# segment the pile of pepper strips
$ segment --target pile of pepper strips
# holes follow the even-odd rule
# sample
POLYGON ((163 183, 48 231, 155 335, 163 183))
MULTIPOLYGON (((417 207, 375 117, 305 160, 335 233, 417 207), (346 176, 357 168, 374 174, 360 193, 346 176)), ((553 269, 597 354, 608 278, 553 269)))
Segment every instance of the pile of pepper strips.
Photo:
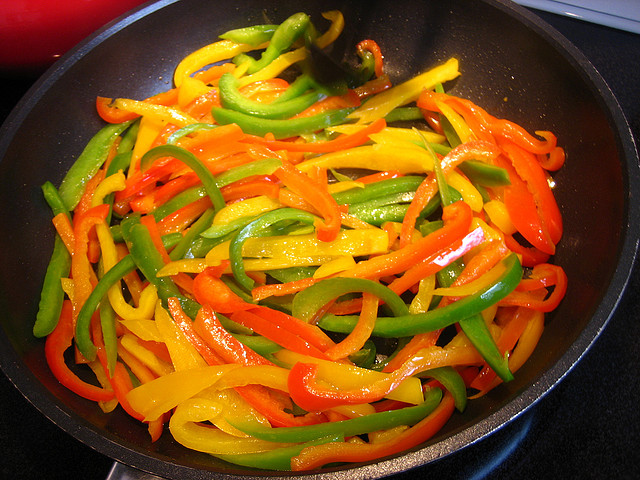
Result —
POLYGON ((177 442, 235 464, 266 469, 306 470, 337 462, 362 462, 396 454, 432 438, 466 402, 509 380, 530 355, 542 333, 545 313, 553 310, 565 295, 567 279, 561 267, 548 263, 562 234, 562 219, 548 181, 549 173, 560 168, 565 156, 551 131, 532 135, 511 121, 495 118, 471 101, 445 93, 441 85, 459 75, 455 58, 396 86, 384 72, 382 51, 372 39, 357 44, 358 66, 344 66, 345 77, 328 85, 317 79, 308 61, 310 43, 324 49, 336 39, 345 25, 340 11, 322 14, 331 24, 322 35, 304 12, 293 15, 279 25, 259 25, 226 32, 220 40, 188 55, 175 69, 175 88, 142 101, 97 97, 97 111, 108 124, 93 137, 57 189, 49 181, 43 187, 57 233, 33 334, 45 338, 46 358, 52 372, 63 385, 109 412, 119 406, 146 426, 155 441, 167 423, 177 442), (96 374, 94 384, 82 380, 75 369, 88 367, 96 374), (73 345, 77 367, 69 365, 63 354, 73 345))

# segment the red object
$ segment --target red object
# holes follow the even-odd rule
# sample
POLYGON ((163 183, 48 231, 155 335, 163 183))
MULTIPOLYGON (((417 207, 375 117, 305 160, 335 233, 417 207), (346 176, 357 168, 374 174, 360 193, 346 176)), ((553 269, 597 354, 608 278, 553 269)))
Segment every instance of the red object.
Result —
POLYGON ((57 2, 46 0, 12 0, 0 2, 0 70, 39 70, 44 69, 86 37, 112 20, 143 3, 143 0, 68 0, 57 2))

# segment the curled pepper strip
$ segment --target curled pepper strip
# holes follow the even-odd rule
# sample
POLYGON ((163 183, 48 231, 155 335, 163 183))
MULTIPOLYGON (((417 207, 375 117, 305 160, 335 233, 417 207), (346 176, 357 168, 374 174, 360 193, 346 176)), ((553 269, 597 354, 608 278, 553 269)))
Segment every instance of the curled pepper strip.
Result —
POLYGON ((342 462, 362 462, 369 461, 401 452, 421 444, 433 436, 441 429, 451 416, 455 407, 453 396, 447 392, 438 405, 430 414, 417 424, 389 440, 384 442, 371 444, 341 443, 332 443, 305 448, 298 456, 291 459, 292 470, 297 471, 307 470, 321 467, 327 463, 342 462))
POLYGON ((500 301, 500 305, 505 306, 520 306, 530 308, 542 312, 550 312, 556 308, 564 297, 566 293, 568 281, 567 276, 562 267, 555 265, 544 263, 533 267, 530 277, 522 281, 516 290, 500 301), (549 294, 547 288, 553 286, 553 291, 549 294))
POLYGON ((74 333, 71 301, 67 300, 63 302, 60 318, 56 327, 47 337, 45 344, 45 356, 50 369, 58 381, 67 388, 77 394, 85 398, 96 401, 108 401, 114 398, 114 392, 85 382, 72 372, 65 362, 64 357, 64 352, 71 346, 74 333))

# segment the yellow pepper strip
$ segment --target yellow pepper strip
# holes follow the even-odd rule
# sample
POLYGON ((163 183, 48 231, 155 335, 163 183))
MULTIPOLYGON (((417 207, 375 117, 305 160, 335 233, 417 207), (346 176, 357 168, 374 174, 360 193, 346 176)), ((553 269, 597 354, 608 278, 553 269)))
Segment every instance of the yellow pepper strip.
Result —
MULTIPOLYGON (((470 229, 473 230, 479 227, 482 228, 484 235, 486 239, 486 242, 491 241, 499 241, 503 238, 502 234, 498 232, 490 226, 485 222, 477 217, 472 218, 472 223, 470 229)), ((473 252, 474 250, 470 251, 473 252)))
POLYGON ((496 282, 499 277, 503 274, 505 268, 500 261, 497 265, 480 277, 470 282, 457 286, 436 288, 433 292, 434 295, 439 296, 449 296, 460 297, 470 295, 491 284, 496 282))
POLYGON ((177 442, 191 449, 211 454, 237 454, 262 452, 292 445, 283 443, 277 443, 256 439, 252 437, 242 438, 226 433, 201 422, 215 421, 216 418, 224 414, 224 409, 221 403, 207 398, 191 398, 178 405, 170 420, 169 427, 172 435, 177 442))
MULTIPOLYGON (((307 55, 306 47, 300 47, 300 48, 283 53, 265 67, 253 74, 239 78, 239 86, 241 87, 257 81, 260 81, 276 77, 290 66, 305 59, 307 55)), ((344 27, 344 18, 340 11, 335 10, 323 13, 323 17, 332 22, 328 30, 315 41, 320 48, 324 48, 335 41, 342 31, 344 27)))
POLYGON ((365 404, 342 405, 331 408, 331 410, 344 415, 349 418, 354 418, 368 415, 376 413, 375 407, 371 404, 367 403, 365 404))
POLYGON ((121 335, 120 340, 122 347, 135 357, 152 371, 159 376, 166 375, 174 371, 173 367, 171 365, 159 358, 152 352, 139 343, 138 339, 135 335, 126 333, 128 334, 121 335))
POLYGON ((195 118, 175 108, 162 105, 158 105, 131 99, 119 98, 114 100, 113 104, 116 108, 143 116, 152 118, 158 121, 162 121, 173 124, 179 127, 183 127, 198 122, 195 118))
POLYGON ((189 76, 184 77, 181 85, 178 89, 178 105, 183 109, 197 98, 205 94, 213 88, 206 85, 203 81, 189 76))
POLYGON ((158 329, 155 320, 149 319, 137 319, 131 320, 121 319, 120 324, 140 339, 146 341, 162 342, 163 338, 158 329))
MULTIPOLYGON (((382 131, 370 135, 369 138, 376 143, 396 143, 400 142, 407 143, 414 143, 416 136, 415 130, 407 128, 391 127, 385 127, 382 131)), ((431 131, 423 130, 418 130, 423 138, 430 143, 443 143, 446 139, 446 137, 440 134, 431 131)), ((420 148, 423 147, 416 145, 420 148)))
POLYGON ((61 278, 61 285, 63 290, 68 297, 73 303, 75 288, 73 279, 69 278, 61 278))
POLYGON ((215 384, 225 373, 241 367, 234 364, 210 366, 188 370, 175 371, 132 389, 127 395, 127 399, 135 410, 145 417, 145 421, 152 421, 174 408, 182 402, 215 384))
POLYGON ((452 126, 461 142, 461 143, 465 143, 476 138, 475 134, 472 131, 463 118, 448 105, 441 101, 436 100, 436 105, 442 114, 445 116, 452 126))
MULTIPOLYGON (((98 381, 102 387, 108 389, 112 388, 106 373, 102 365, 99 360, 94 360, 94 361, 87 363, 95 375, 98 381)), ((117 406, 119 402, 115 397, 108 401, 99 401, 97 402, 101 410, 105 413, 109 413, 113 411, 117 406)))
POLYGON ((349 118, 357 119, 359 123, 369 123, 377 119, 385 116, 395 108, 416 100, 420 94, 425 89, 430 89, 439 83, 444 83, 454 79, 460 75, 457 59, 451 58, 447 62, 374 96, 360 107, 349 115, 349 118))
POLYGON ((282 207, 281 203, 267 196, 261 195, 230 204, 224 207, 217 212, 212 223, 214 225, 225 225, 235 220, 245 217, 253 217, 282 207))
POLYGON ((505 205, 502 201, 493 199, 484 204, 484 209, 493 224, 494 224, 503 232, 508 235, 513 235, 516 231, 505 205))
POLYGON ((255 47, 247 44, 241 44, 228 40, 222 40, 205 46, 193 52, 185 57, 178 65, 174 71, 174 85, 180 88, 185 78, 189 76, 208 65, 214 64, 224 60, 227 60, 239 54, 264 47, 264 45, 255 47))
POLYGON ((298 164, 297 168, 306 173, 316 167, 329 169, 350 168, 385 171, 391 168, 404 174, 415 173, 425 173, 433 171, 433 159, 423 148, 421 151, 411 146, 402 147, 397 145, 373 144, 329 153, 306 160, 298 164))
POLYGON ((429 310, 429 307, 434 294, 436 279, 435 275, 430 275, 420 280, 418 290, 409 307, 410 314, 414 314, 423 313, 429 310))
POLYGON ((144 115, 140 120, 138 133, 132 154, 127 176, 129 178, 138 171, 139 160, 150 148, 164 126, 165 122, 144 115))
POLYGON ((327 185, 327 189, 330 194, 333 194, 348 190, 355 188, 364 188, 365 184, 361 182, 355 181, 343 181, 339 182, 333 183, 327 185))
POLYGON ((280 257, 256 259, 244 259, 244 265, 246 271, 256 272, 293 267, 301 267, 322 265, 333 260, 335 257, 315 256, 310 257, 280 257))
POLYGON ((313 278, 323 278, 349 269, 353 267, 356 263, 352 255, 346 255, 345 256, 341 256, 330 261, 322 264, 319 267, 313 274, 313 278))
POLYGON ((170 262, 164 265, 157 273, 158 277, 172 276, 181 273, 201 273, 208 266, 216 266, 220 264, 207 264, 206 260, 202 258, 195 258, 193 259, 183 259, 170 262))
MULTIPOLYGON (((317 378, 322 380, 340 389, 349 390, 364 388, 368 385, 380 381, 387 381, 389 374, 358 367, 344 363, 339 363, 307 356, 283 349, 273 354, 277 359, 288 365, 293 365, 298 362, 319 364, 317 378)), ((402 401, 407 403, 418 404, 424 400, 421 384, 418 378, 409 377, 394 390, 388 394, 386 398, 402 401)))
POLYGON ((186 338, 184 334, 177 326, 168 312, 162 306, 158 300, 156 307, 155 314, 155 321, 159 332, 169 352, 173 366, 176 371, 205 367, 207 364, 203 358, 186 338))
MULTIPOLYGON (((117 315, 123 318, 128 319, 151 318, 154 310, 157 299, 157 292, 155 287, 151 284, 144 289, 140 297, 140 304, 137 308, 132 306, 126 302, 122 294, 121 284, 118 280, 108 291, 107 295, 112 306, 117 315)), ((118 255, 116 246, 106 222, 96 226, 96 231, 101 248, 103 267, 105 272, 109 271, 118 261, 118 255)), ((91 205, 96 206, 102 203, 105 196, 113 192, 123 190, 125 186, 126 179, 123 173, 120 171, 106 178, 98 185, 92 198, 91 205)))
MULTIPOLYGON (((325 242, 318 240, 316 234, 286 235, 258 238, 250 238, 245 241, 242 248, 242 257, 260 257, 279 258, 288 257, 293 262, 295 257, 307 259, 315 257, 333 258, 346 255, 359 256, 383 253, 387 251, 389 238, 385 231, 379 229, 342 230, 332 242, 325 242)), ((225 242, 211 249, 206 256, 207 265, 217 265, 223 260, 229 258, 229 242, 225 242)))
POLYGON ((288 385, 287 383, 289 370, 275 365, 252 365, 248 366, 244 366, 240 369, 227 372, 212 388, 219 390, 231 388, 242 387, 248 385, 260 385, 286 392, 288 392, 288 385))
POLYGON ((229 419, 235 424, 249 425, 253 423, 269 427, 270 425, 268 419, 258 412, 239 394, 233 389, 217 390, 210 388, 203 391, 198 394, 198 398, 205 398, 219 403, 223 409, 223 414, 211 420, 211 423, 222 431, 233 436, 246 438, 248 435, 234 427, 229 423, 229 419))
POLYGON ((480 212, 483 208, 483 200, 481 194, 477 189, 470 181, 455 170, 452 170, 447 176, 447 183, 461 194, 462 198, 471 208, 475 212, 480 212))

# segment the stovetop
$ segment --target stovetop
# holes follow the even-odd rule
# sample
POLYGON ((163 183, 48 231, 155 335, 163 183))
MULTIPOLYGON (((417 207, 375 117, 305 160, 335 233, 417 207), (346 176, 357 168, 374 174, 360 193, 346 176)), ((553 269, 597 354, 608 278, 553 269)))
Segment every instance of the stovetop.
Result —
MULTIPOLYGON (((421 474, 447 479, 544 479, 548 478, 581 479, 610 477, 622 479, 637 478, 636 448, 640 443, 640 311, 640 271, 636 266, 631 282, 615 314, 593 347, 563 381, 526 413, 489 437, 419 471, 397 476, 401 479, 421 474)), ((82 479, 87 480, 149 478, 125 472, 110 459, 82 444, 53 425, 29 404, 4 376, 0 374, 0 479, 82 479)), ((637 143, 640 138, 640 35, 545 12, 533 10, 577 46, 597 68, 616 96, 630 124, 637 143)), ((35 79, 13 77, 0 79, 0 122, 4 119, 35 79)))

